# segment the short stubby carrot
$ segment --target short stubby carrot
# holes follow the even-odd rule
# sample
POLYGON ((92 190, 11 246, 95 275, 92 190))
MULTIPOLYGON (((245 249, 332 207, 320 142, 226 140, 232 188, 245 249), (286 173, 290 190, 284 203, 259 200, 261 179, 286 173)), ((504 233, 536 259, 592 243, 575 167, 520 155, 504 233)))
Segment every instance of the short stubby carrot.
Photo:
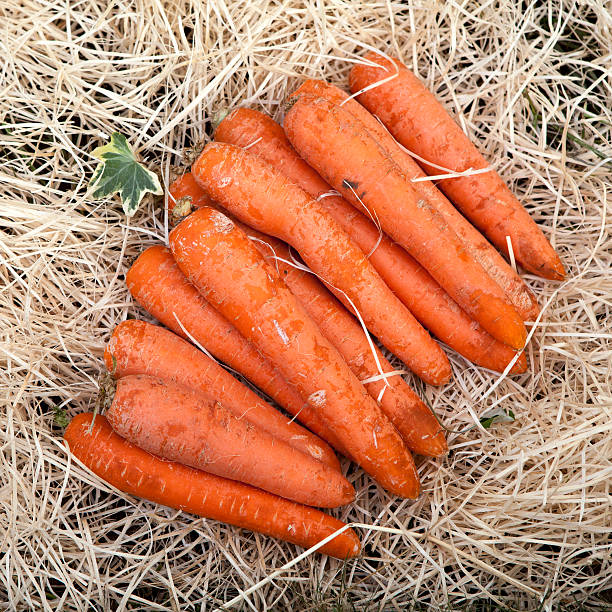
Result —
POLYGON ((443 384, 449 380, 451 372, 448 360, 440 347, 388 287, 371 265, 366 256, 332 217, 304 191, 259 156, 232 145, 221 143, 212 143, 207 145, 191 169, 196 179, 212 198, 246 224, 265 233, 279 238, 295 247, 305 261, 335 292, 348 307, 359 312, 369 330, 391 351, 395 354, 415 373, 430 384, 443 384))
POLYGON ((286 116, 284 125, 287 136, 303 158, 356 207, 367 207, 378 219, 383 229, 425 267, 437 281, 462 308, 496 339, 518 349, 524 346, 527 334, 522 319, 511 305, 507 303, 502 290, 467 252, 455 232, 450 229, 442 216, 428 201, 417 194, 404 174, 357 119, 343 108, 324 99, 308 95, 298 97, 286 116))
MULTIPOLYGON (((65 431, 64 438, 73 456, 99 477, 120 491, 163 505, 260 533, 309 548, 315 545, 344 527, 344 523, 318 510, 295 503, 250 486, 156 457, 130 443, 114 432, 104 416, 82 413, 74 417, 65 431)), ((318 551, 342 559, 357 556, 360 548, 359 540, 353 529, 347 529, 322 546, 318 551)))
MULTIPOLYGON (((477 365, 500 372, 516 357, 516 352, 487 333, 457 305, 422 266, 403 249, 378 229, 374 223, 335 192, 314 169, 299 157, 287 139, 282 127, 267 115, 251 109, 239 108, 228 115, 217 128, 214 139, 250 149, 277 168, 314 198, 319 200, 324 209, 336 220, 362 250, 385 282, 421 323, 443 342, 477 365)), ((521 353, 512 367, 511 373, 523 373, 526 369, 526 357, 521 353)), ((193 202, 200 202, 202 189, 192 180, 193 202)), ((316 80, 305 83, 321 83, 316 80)))
POLYGON ((309 428, 331 444, 345 455, 345 450, 296 390, 290 386, 268 360, 236 330, 234 326, 206 301, 178 268, 168 248, 159 245, 147 248, 132 265, 126 276, 126 283, 133 298, 148 312, 172 331, 185 339, 192 338, 215 357, 244 376, 309 428))
MULTIPOLYGON (((458 125, 434 96, 409 69, 396 59, 390 60, 372 52, 363 57, 368 64, 356 64, 350 72, 350 88, 353 93, 361 92, 357 100, 382 120, 394 137, 411 152, 434 164, 460 172, 470 169, 483 169, 488 167, 488 163, 458 125), (393 79, 364 91, 365 87, 372 86, 394 74, 398 74, 393 79)), ((458 208, 502 251, 508 255, 507 237, 510 238, 515 259, 529 271, 549 279, 560 280, 566 273, 560 259, 538 226, 496 172, 492 170, 484 173, 441 180, 438 185, 458 208)), ((440 168, 422 163, 424 170, 430 175, 441 174, 440 168)))
POLYGON ((249 239, 228 217, 213 209, 204 207, 195 211, 172 230, 169 237, 171 248, 178 265, 205 297, 272 361, 290 383, 296 387, 327 425, 338 437, 353 459, 386 489, 400 496, 414 498, 419 492, 418 477, 412 457, 395 428, 356 378, 338 352, 323 335, 294 296, 251 243, 249 239))
MULTIPOLYGON (((415 191, 441 213, 448 225, 462 241, 467 251, 485 270, 489 275, 503 290, 507 298, 524 320, 535 321, 539 312, 539 307, 535 298, 523 281, 501 255, 471 223, 461 214, 430 180, 419 180, 412 183, 415 191)), ((408 179, 424 179, 426 175, 418 164, 395 140, 382 124, 362 106, 340 89, 323 81, 307 80, 291 95, 314 94, 327 99, 331 102, 342 106, 361 122, 404 173, 408 179)))
POLYGON ((400 433, 406 444, 415 453, 437 457, 447 452, 448 448, 443 429, 433 413, 408 385, 375 345, 368 342, 365 331, 357 321, 331 293, 310 273, 291 264, 291 255, 287 246, 277 239, 262 234, 251 228, 242 227, 246 234, 254 239, 253 244, 268 261, 273 269, 278 269, 281 278, 300 302, 326 338, 334 345, 354 373, 400 433))
POLYGON ((339 463, 333 451, 324 441, 285 416, 264 401, 255 393, 236 379, 217 363, 192 345, 170 331, 144 321, 130 319, 117 324, 105 349, 104 357, 107 368, 117 378, 139 374, 149 375, 186 386, 198 392, 211 401, 217 400, 239 418, 247 421, 297 449, 339 470, 339 463))
POLYGON ((354 499, 354 489, 339 471, 294 448, 244 419, 240 419, 218 401, 209 399, 191 389, 175 383, 146 375, 130 375, 119 379, 111 406, 105 415, 116 433, 148 452, 220 476, 248 484, 303 504, 322 507, 337 507, 348 503, 354 499))

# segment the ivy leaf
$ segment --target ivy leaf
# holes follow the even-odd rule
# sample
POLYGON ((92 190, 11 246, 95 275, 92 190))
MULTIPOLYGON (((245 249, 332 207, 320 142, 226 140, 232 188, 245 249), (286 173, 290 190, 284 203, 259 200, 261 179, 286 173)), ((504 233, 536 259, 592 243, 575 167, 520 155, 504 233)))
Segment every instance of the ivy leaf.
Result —
POLYGON ((125 136, 115 131, 111 136, 110 143, 97 148, 93 152, 93 156, 102 161, 97 167, 90 182, 90 187, 94 188, 93 197, 99 199, 115 193, 119 192, 125 214, 130 217, 135 213, 145 193, 150 192, 156 195, 162 195, 163 192, 157 175, 140 164, 130 148, 125 136))
POLYGON ((480 419, 480 423, 485 429, 489 429, 492 425, 500 423, 510 423, 515 420, 515 416, 512 410, 507 410, 501 409, 496 412, 494 412, 480 419))

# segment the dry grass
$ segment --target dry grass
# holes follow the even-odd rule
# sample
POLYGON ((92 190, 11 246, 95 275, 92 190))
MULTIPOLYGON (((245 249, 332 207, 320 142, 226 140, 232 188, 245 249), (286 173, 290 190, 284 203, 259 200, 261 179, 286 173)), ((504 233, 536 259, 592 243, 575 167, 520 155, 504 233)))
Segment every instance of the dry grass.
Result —
POLYGON ((347 468, 358 490, 357 503, 337 513, 345 519, 391 530, 360 529, 365 553, 346 565, 314 554, 240 599, 242 609, 405 609, 413 603, 445 609, 484 599, 522 609, 581 601, 595 605, 611 587, 612 471, 612 243, 610 239, 612 18, 605 0, 532 2, 403 2, 173 0, 0 0, 0 148, 1 365, 0 456, 0 609, 36 610, 209 610, 241 594, 300 553, 295 547, 118 494, 68 458, 53 418, 56 405, 72 414, 91 408, 95 399, 103 346, 116 322, 141 313, 131 302, 122 280, 131 258, 166 232, 162 209, 151 202, 128 223, 115 201, 95 202, 87 198, 86 185, 95 163, 89 152, 114 130, 120 130, 165 177, 184 149, 210 133, 211 117, 238 104, 253 105, 281 117, 284 95, 305 76, 325 77, 345 87, 348 67, 366 48, 375 47, 397 54, 414 67, 472 135, 545 229, 569 268, 569 280, 558 285, 525 276, 545 307, 528 349, 530 373, 512 380, 500 379, 452 355, 455 382, 438 390, 417 385, 450 429, 451 454, 445 461, 424 461, 420 467, 425 493, 416 503, 391 499, 357 469, 347 468), (484 431, 477 420, 495 406, 514 410, 517 422, 484 431))

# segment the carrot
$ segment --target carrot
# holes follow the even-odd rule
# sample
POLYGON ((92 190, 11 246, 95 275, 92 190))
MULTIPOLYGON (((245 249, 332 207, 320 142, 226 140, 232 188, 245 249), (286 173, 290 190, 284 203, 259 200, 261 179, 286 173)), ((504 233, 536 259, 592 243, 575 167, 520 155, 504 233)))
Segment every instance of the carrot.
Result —
MULTIPOLYGON (((482 235, 474 226, 469 223, 437 188, 430 180, 412 182, 415 191, 441 213, 448 225, 462 241, 467 251, 485 270, 489 275, 502 289, 507 299, 515 308, 524 320, 535 320, 539 312, 539 307, 535 298, 522 280, 501 255, 482 235)), ((409 179, 427 177, 416 162, 395 140, 382 124, 361 105, 338 88, 321 81, 309 80, 302 84, 293 95, 308 94, 316 94, 342 106, 362 123, 409 179)))
POLYGON ((526 329, 516 310, 506 302, 502 291, 483 269, 466 251, 457 235, 450 229, 444 219, 428 201, 419 196, 401 171, 358 120, 341 107, 331 103, 325 99, 304 95, 299 97, 285 117, 285 130, 290 140, 304 159, 318 170, 327 181, 357 207, 365 206, 377 216, 383 229, 421 263, 459 305, 496 339, 518 349, 525 345, 526 329))
POLYGON ((168 207, 168 213, 172 213, 177 203, 184 198, 189 198, 191 206, 194 208, 213 205, 213 200, 202 190, 197 188, 197 184, 193 176, 190 172, 186 172, 173 181, 169 190, 168 207))
MULTIPOLYGON (((254 531, 309 548, 331 535, 346 524, 313 508, 306 507, 243 484, 156 457, 128 442, 114 432, 104 416, 82 413, 75 416, 65 431, 64 438, 73 456, 102 479, 121 491, 173 508, 254 531)), ((357 556, 360 547, 358 538, 352 529, 348 529, 318 549, 323 553, 342 559, 357 556)))
MULTIPOLYGON (((378 270, 384 266, 384 271, 381 275, 390 287, 432 333, 467 359, 475 364, 496 372, 503 372, 508 365, 517 355, 517 351, 492 337, 457 304, 424 268, 401 247, 385 238, 370 258, 378 270)), ((353 219, 347 215, 346 223, 351 223, 355 232, 362 231, 361 245, 365 251, 370 244, 370 249, 374 248, 378 239, 378 233, 373 225, 366 227, 360 227, 362 220, 368 222, 358 211, 354 211, 359 218, 353 219)), ((523 373, 527 370, 527 361, 524 353, 520 353, 510 371, 511 375, 523 373)))
POLYGON ((131 375, 119 379, 112 405, 105 415, 115 432, 147 452, 220 476, 245 483, 297 502, 320 507, 337 507, 348 503, 354 499, 354 489, 340 472, 292 447, 249 422, 239 418, 220 403, 179 384, 146 375, 131 375))
POLYGON ((206 355, 187 342, 166 329, 139 320, 128 320, 120 323, 113 332, 104 352, 105 364, 117 379, 140 373, 183 385, 202 394, 208 400, 217 400, 239 418, 243 419, 296 449, 338 470, 339 463, 331 448, 313 434, 281 414, 206 355))
POLYGON ((173 229, 169 237, 170 245, 178 265, 204 296, 273 362, 289 382, 295 386, 338 437, 353 459, 386 489, 402 497, 416 497, 419 492, 419 483, 414 463, 399 434, 352 373, 335 348, 327 341, 296 299, 253 246, 247 236, 224 215, 210 208, 199 208, 173 229))
MULTIPOLYGON (((340 196, 335 194, 315 170, 299 157, 287 139, 281 127, 273 119, 255 110, 239 108, 228 115, 217 128, 214 139, 248 148, 277 168, 314 198, 318 199, 323 207, 342 227, 362 250, 369 254, 369 260, 386 283, 421 323, 442 341, 474 363, 495 371, 503 371, 516 354, 510 347, 494 339, 467 315, 448 295, 422 266, 404 250, 379 231, 372 222, 340 196)), ((526 357, 521 353, 510 373, 523 373, 526 369, 526 357)), ((193 201, 199 203, 202 190, 193 180, 189 185, 193 201)))
POLYGON ((324 335, 339 352, 355 375, 364 385, 371 397, 378 401, 382 410, 397 429, 408 447, 416 453, 437 457, 448 451, 443 429, 432 412, 398 374, 386 377, 387 385, 380 379, 367 383, 367 379, 380 378, 380 369, 385 373, 395 372, 395 368, 387 361, 379 349, 369 343, 362 328, 343 306, 313 275, 284 262, 292 261, 288 246, 280 241, 250 228, 242 227, 247 235, 255 238, 253 244, 269 262, 273 269, 277 267, 283 280, 302 305, 324 335))
POLYGON ((367 327, 387 348, 398 356, 414 372, 429 384, 442 384, 448 381, 451 373, 448 361, 443 351, 387 286, 370 264, 365 255, 328 213, 305 192, 258 156, 234 146, 220 143, 212 143, 207 145, 191 169, 196 179, 212 198, 249 226, 282 239, 296 248, 306 263, 330 285, 351 309, 350 299, 363 318, 367 327))
MULTIPOLYGON (((365 55, 364 60, 376 65, 356 64, 350 74, 350 88, 354 94, 397 72, 395 78, 358 95, 358 101, 380 118, 397 140, 412 152, 434 164, 460 172, 470 169, 484 169, 489 165, 473 144, 433 95, 412 72, 396 59, 391 61, 373 52, 365 55)), ((512 248, 517 261, 528 270, 545 278, 560 280, 566 273, 558 256, 540 229, 495 171, 480 174, 441 180, 438 185, 454 203, 502 251, 508 255, 507 237, 511 238, 512 248)), ((425 171, 431 175, 440 174, 440 169, 428 164, 422 164, 425 171)))
POLYGON ((346 450, 296 390, 289 385, 268 360, 236 330, 234 326, 210 305, 189 282, 177 266, 169 250, 161 246, 153 246, 144 251, 132 265, 126 276, 127 286, 134 299, 147 311, 167 327, 183 338, 190 338, 183 330, 183 326, 192 338, 217 358, 247 378, 313 431, 329 442, 339 451, 346 455, 346 450))

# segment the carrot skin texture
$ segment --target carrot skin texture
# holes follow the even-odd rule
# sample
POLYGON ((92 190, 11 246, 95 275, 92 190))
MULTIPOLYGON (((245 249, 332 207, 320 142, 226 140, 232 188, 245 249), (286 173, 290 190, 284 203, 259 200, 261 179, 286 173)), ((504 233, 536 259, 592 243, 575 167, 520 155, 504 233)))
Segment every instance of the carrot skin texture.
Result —
POLYGON ((362 316, 369 330, 413 371, 429 384, 443 384, 449 380, 451 372, 447 357, 439 346, 387 286, 368 261, 365 255, 328 213, 305 192, 272 166, 256 155, 232 145, 211 142, 192 166, 192 174, 210 196, 247 225, 283 240, 296 248, 306 263, 337 291, 345 292, 344 302, 348 296, 362 316))
MULTIPOLYGON (((245 233, 258 239, 253 244, 273 268, 278 267, 282 279, 299 301, 327 339, 335 346, 357 378, 362 381, 380 374, 374 355, 363 330, 357 321, 329 291, 311 274, 298 269, 282 261, 291 261, 288 247, 280 241, 248 228, 242 228, 245 233)), ((382 381, 362 383, 372 398, 376 400, 380 397, 379 405, 399 432, 408 447, 418 454, 437 457, 446 453, 448 449, 443 429, 432 412, 398 374, 387 378, 388 386, 382 381)), ((392 372, 396 369, 389 363, 378 348, 372 345, 383 372, 392 372)))
POLYGON ((202 190, 196 190, 197 184, 193 176, 190 172, 186 172, 175 180, 173 181, 168 193, 168 213, 171 214, 177 202, 183 198, 190 198, 192 207, 195 208, 214 205, 212 199, 202 190))
MULTIPOLYGON (((494 338, 475 321, 469 317, 424 268, 401 247, 397 244, 389 241, 384 258, 385 273, 383 277, 392 289, 408 307, 412 307, 419 310, 417 317, 439 338, 471 362, 475 364, 496 372, 503 372, 510 362, 517 357, 509 373, 520 374, 527 370, 527 361, 524 351, 518 355, 516 350, 494 338), (427 304, 431 307, 425 312, 427 304)), ((363 239, 364 250, 369 243, 372 249, 378 239, 369 232, 363 239)), ((374 265, 379 258, 383 260, 383 253, 377 249, 370 258, 374 265)))
POLYGON ((131 295, 143 308, 176 334, 185 339, 189 338, 182 329, 174 315, 174 313, 191 336, 214 356, 243 375, 271 397, 310 429, 329 442, 340 452, 346 452, 339 442, 302 398, 296 390, 290 386, 268 360, 236 330, 233 325, 209 304, 178 268, 170 251, 165 247, 158 245, 146 249, 132 265, 126 276, 126 282, 131 295))
MULTIPOLYGON (((475 364, 501 373, 517 354, 514 350, 490 336, 456 304, 423 267, 402 248, 380 232, 373 222, 338 195, 330 195, 331 188, 314 169, 299 157, 287 139, 282 127, 267 115, 251 109, 239 108, 228 115, 219 125, 214 139, 249 149, 279 169, 312 197, 319 200, 324 209, 337 221, 363 252, 369 254, 369 260, 386 283, 422 324, 441 340, 475 364)), ((514 374, 526 372, 526 357, 521 353, 510 372, 514 374)), ((198 194, 202 189, 193 180, 193 201, 200 201, 198 194)))
POLYGON ((171 213, 179 200, 183 198, 190 198, 193 208, 200 208, 203 206, 212 206, 214 203, 203 190, 196 191, 197 184, 190 171, 185 173, 172 182, 172 186, 168 191, 168 212, 171 213))
POLYGON ((200 394, 181 385, 145 375, 131 375, 119 379, 112 404, 106 415, 114 431, 124 438, 148 452, 223 477, 243 482, 296 502, 319 507, 335 507, 347 504, 354 499, 354 489, 340 472, 292 447, 245 420, 241 420, 217 401, 205 398, 200 394))
MULTIPOLYGON (((539 313, 539 307, 535 298, 522 280, 498 252, 466 218, 461 215, 453 205, 431 181, 412 182, 415 191, 422 197, 429 201, 442 215, 449 226, 460 238, 469 254, 482 266, 489 275, 503 290, 507 298, 524 320, 534 321, 539 313)), ((361 105, 338 88, 320 81, 308 80, 299 87, 293 95, 303 93, 320 95, 335 104, 341 105, 363 124, 409 179, 426 177, 425 173, 412 157, 400 146, 382 124, 361 105)))
MULTIPOLYGON (((114 432, 104 416, 96 415, 90 434, 93 414, 82 413, 75 416, 65 431, 64 437, 72 454, 98 476, 119 490, 163 505, 281 539, 308 549, 344 526, 342 522, 319 511, 284 499, 246 485, 156 457, 131 444, 114 432)), ((342 559, 357 556, 360 547, 359 539, 353 530, 348 529, 320 548, 320 552, 342 559)))
POLYGON ((211 208, 200 208, 180 223, 170 234, 170 245, 178 265, 205 296, 218 309, 279 368, 289 382, 295 386, 339 439, 354 460, 385 488, 398 495, 411 498, 418 496, 420 487, 414 463, 399 434, 352 373, 338 352, 324 337, 296 299, 250 242, 247 236, 225 216, 211 208))
POLYGON ((168 248, 157 245, 145 250, 132 265, 126 276, 126 283, 131 294, 142 307, 175 333, 185 339, 190 338, 183 330, 177 319, 195 340, 221 361, 236 369, 279 403, 288 409, 295 404, 293 409, 300 410, 302 402, 295 392, 289 389, 286 383, 272 365, 266 362, 252 345, 247 342, 231 324, 204 299, 179 270, 168 248))
MULTIPOLYGON (((363 58, 381 67, 356 64, 350 74, 350 88, 354 93, 398 71, 398 76, 392 80, 359 95, 358 101, 380 118, 396 139, 408 149, 421 157, 438 165, 458 171, 486 168, 488 163, 458 125, 434 96, 411 71, 395 58, 392 62, 374 53, 369 53, 363 58)), ((449 198, 502 252, 509 254, 506 236, 510 236, 516 260, 529 271, 549 279, 560 280, 564 278, 565 271, 561 260, 535 222, 494 170, 483 174, 440 180, 439 185, 449 198)), ((440 170, 426 164, 421 164, 428 174, 439 174, 440 170)))
POLYGON ((264 401, 246 386, 242 384, 218 364, 192 345, 170 331, 143 321, 127 320, 117 324, 105 349, 104 357, 107 368, 117 378, 134 375, 148 375, 188 387, 212 401, 218 401, 238 418, 245 420, 298 450, 338 470, 340 466, 337 458, 331 448, 316 436, 282 414, 264 401))
POLYGON ((527 334, 523 321, 513 307, 507 303, 501 289, 466 251, 460 240, 430 203, 419 196, 401 171, 358 120, 340 106, 334 105, 325 99, 305 95, 299 97, 286 115, 284 126, 287 136, 303 158, 356 207, 362 206, 361 202, 376 214, 384 230, 420 262, 459 305, 495 338, 517 349, 523 348, 527 334))

